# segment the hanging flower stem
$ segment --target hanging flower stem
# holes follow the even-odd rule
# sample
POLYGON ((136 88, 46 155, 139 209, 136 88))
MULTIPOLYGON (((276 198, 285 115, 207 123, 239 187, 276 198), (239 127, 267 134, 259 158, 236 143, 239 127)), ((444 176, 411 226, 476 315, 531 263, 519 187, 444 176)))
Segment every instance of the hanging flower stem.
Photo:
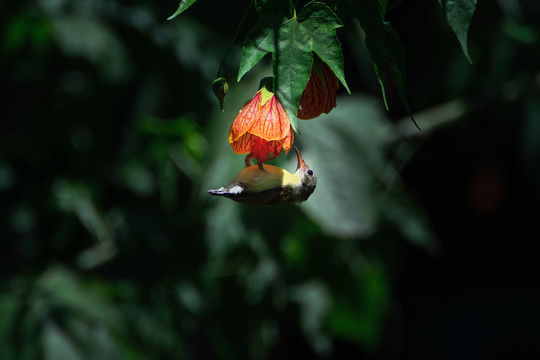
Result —
POLYGON ((249 4, 235 32, 227 50, 224 55, 221 61, 216 78, 222 77, 221 76, 221 71, 224 65, 226 59, 231 50, 238 35, 240 29, 245 21, 246 18, 251 9, 254 2, 255 1, 249 1, 249 4))

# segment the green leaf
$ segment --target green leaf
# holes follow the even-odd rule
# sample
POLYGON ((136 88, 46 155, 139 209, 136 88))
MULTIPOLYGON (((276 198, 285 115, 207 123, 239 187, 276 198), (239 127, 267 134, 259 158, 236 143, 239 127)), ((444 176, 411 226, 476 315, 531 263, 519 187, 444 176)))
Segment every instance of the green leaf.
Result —
POLYGON ((303 46, 309 43, 309 36, 305 28, 299 23, 297 18, 293 18, 281 27, 278 39, 279 49, 273 54, 274 78, 274 89, 283 106, 287 113, 293 127, 297 132, 297 124, 296 117, 302 92, 305 88, 310 77, 313 60, 311 53, 312 51, 303 46))
POLYGON ((263 0, 256 0, 256 7, 258 14, 258 21, 255 27, 248 32, 243 48, 243 52, 237 81, 240 81, 242 77, 256 65, 265 55, 274 51, 275 33, 279 31, 280 26, 285 23, 293 16, 294 10, 290 1, 263 0))
POLYGON ((183 12, 188 8, 195 3, 196 0, 181 0, 178 8, 175 13, 168 18, 167 19, 167 20, 171 20, 183 12))
POLYGON ((448 23, 458 38, 464 54, 470 63, 472 63, 468 50, 467 39, 469 28, 476 8, 477 0, 443 0, 443 9, 447 19, 448 23))
POLYGON ((257 26, 248 33, 247 38, 244 44, 241 62, 237 79, 239 82, 245 74, 249 71, 267 54, 274 51, 273 42, 274 44, 274 29, 269 27, 257 26))
POLYGON ((293 16, 295 9, 293 5, 291 0, 255 0, 255 4, 257 11, 259 15, 259 20, 268 24, 272 24, 277 25, 281 23, 284 16, 288 18, 293 16))
POLYGON ((321 115, 321 121, 312 121, 302 129, 302 136, 295 140, 302 150, 303 159, 315 170, 319 184, 325 184, 323 190, 317 188, 310 198, 300 206, 321 228, 324 233, 334 237, 345 238, 368 237, 376 230, 379 219, 378 207, 381 200, 379 195, 374 189, 377 173, 382 169, 391 169, 392 165, 385 160, 385 145, 394 136, 389 125, 388 115, 380 105, 379 99, 356 95, 339 98, 339 105, 327 115, 321 115))
POLYGON ((380 202, 382 209, 383 216, 396 226, 404 238, 412 244, 422 248, 435 255, 441 251, 441 245, 431 230, 429 223, 425 215, 406 194, 399 194, 399 196, 387 196, 380 202))
POLYGON ((390 0, 378 0, 379 6, 380 8, 381 16, 385 17, 383 16, 386 14, 390 0))
POLYGON ((366 34, 365 44, 370 54, 374 69, 378 78, 386 108, 388 109, 386 94, 386 71, 389 69, 394 79, 398 93, 407 112, 417 127, 418 127, 411 113, 406 97, 406 54, 403 45, 395 28, 389 23, 384 20, 385 10, 377 0, 346 0, 343 5, 344 11, 350 13, 360 21, 361 26, 366 34))
POLYGON ((334 73, 349 93, 351 92, 345 80, 343 57, 340 44, 334 31, 342 25, 336 14, 331 11, 329 7, 322 3, 313 2, 307 5, 298 16, 307 19, 301 23, 305 28, 310 36, 313 40, 313 50, 328 66, 334 73))
POLYGON ((371 350, 376 348, 380 343, 382 337, 384 326, 384 320, 389 307, 389 298, 388 281, 379 264, 371 264, 364 269, 360 279, 354 278, 348 274, 343 274, 344 278, 349 280, 352 285, 344 292, 342 287, 338 289, 334 292, 334 302, 327 321, 327 326, 328 330, 334 337, 358 343, 371 350))
POLYGON ((48 306, 61 308, 64 312, 76 315, 93 322, 103 324, 112 329, 117 330, 121 328, 124 323, 121 314, 100 294, 86 284, 73 273, 67 269, 59 267, 51 268, 38 278, 36 288, 36 296, 40 296, 34 301, 41 301, 46 302, 48 306))
POLYGON ((43 343, 44 353, 44 360, 83 360, 85 357, 83 351, 77 345, 72 338, 51 320, 44 323, 43 343))
POLYGON ((348 91, 350 91, 345 81, 343 59, 340 44, 335 33, 335 29, 343 26, 334 12, 326 4, 319 2, 310 2, 302 9, 298 15, 288 19, 286 14, 278 15, 274 14, 271 19, 266 19, 261 15, 267 12, 263 4, 259 9, 260 20, 255 27, 249 32, 244 46, 238 78, 238 81, 261 60, 267 53, 272 53, 272 57, 274 77, 274 89, 288 115, 294 130, 297 131, 297 125, 296 116, 302 92, 305 88, 310 76, 314 52, 327 64, 348 91))

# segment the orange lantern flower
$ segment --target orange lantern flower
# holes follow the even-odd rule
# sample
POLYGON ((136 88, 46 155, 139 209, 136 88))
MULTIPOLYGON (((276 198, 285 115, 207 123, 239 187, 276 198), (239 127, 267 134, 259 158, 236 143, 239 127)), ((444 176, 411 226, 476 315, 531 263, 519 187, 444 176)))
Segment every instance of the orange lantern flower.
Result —
POLYGON ((314 61, 309 81, 301 96, 299 109, 297 113, 297 118, 305 120, 312 119, 324 113, 329 113, 336 105, 336 92, 339 87, 339 81, 331 69, 315 55, 314 61))
POLYGON ((253 98, 239 113, 233 122, 229 134, 229 142, 234 152, 238 154, 243 154, 248 153, 245 159, 246 166, 250 166, 250 159, 256 159, 260 168, 264 162, 278 156, 283 148, 287 154, 291 148, 294 140, 293 130, 286 112, 275 95, 265 87, 263 86, 256 94, 253 98))

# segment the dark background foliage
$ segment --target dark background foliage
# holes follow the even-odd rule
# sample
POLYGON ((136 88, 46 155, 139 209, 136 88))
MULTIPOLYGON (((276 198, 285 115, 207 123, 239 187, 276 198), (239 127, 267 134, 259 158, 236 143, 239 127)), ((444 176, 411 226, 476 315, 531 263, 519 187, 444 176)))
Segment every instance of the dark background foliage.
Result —
MULTIPOLYGON (((40 0, 0 4, 0 78, 4 89, 0 138, 0 217, 1 221, 0 350, 1 359, 280 359, 284 358, 451 359, 536 359, 540 354, 539 264, 535 250, 540 216, 540 5, 535 1, 480 1, 470 30, 469 49, 474 64, 468 64, 436 1, 398 1, 388 14, 408 53, 408 102, 422 130, 418 131, 408 118, 397 94, 388 88, 389 112, 384 109, 378 84, 357 23, 347 17, 338 33, 344 51, 345 73, 352 95, 341 89, 337 107, 328 115, 299 124, 297 143, 320 178, 314 195, 302 206, 248 207, 223 199, 210 198, 205 189, 222 185, 243 166, 243 156, 232 153, 227 142, 228 128, 241 105, 255 93, 259 79, 269 74, 268 62, 260 64, 236 84, 242 39, 257 20, 254 12, 249 15, 223 68, 231 88, 222 114, 209 88, 248 2, 199 1, 180 17, 166 21, 178 4, 174 1, 104 1, 40 0)), ((290 155, 278 163, 290 170, 295 165, 290 155)))

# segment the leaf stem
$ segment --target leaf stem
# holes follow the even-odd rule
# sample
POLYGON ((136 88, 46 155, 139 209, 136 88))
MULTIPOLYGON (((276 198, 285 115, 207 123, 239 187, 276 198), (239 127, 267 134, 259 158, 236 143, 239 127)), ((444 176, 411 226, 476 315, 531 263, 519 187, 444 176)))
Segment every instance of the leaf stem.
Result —
POLYGON ((221 76, 221 71, 224 65, 226 59, 231 50, 238 35, 239 31, 243 24, 247 16, 251 9, 254 2, 253 0, 250 0, 247 8, 241 19, 239 24, 235 32, 227 50, 224 55, 221 61, 216 78, 222 77, 221 76))

